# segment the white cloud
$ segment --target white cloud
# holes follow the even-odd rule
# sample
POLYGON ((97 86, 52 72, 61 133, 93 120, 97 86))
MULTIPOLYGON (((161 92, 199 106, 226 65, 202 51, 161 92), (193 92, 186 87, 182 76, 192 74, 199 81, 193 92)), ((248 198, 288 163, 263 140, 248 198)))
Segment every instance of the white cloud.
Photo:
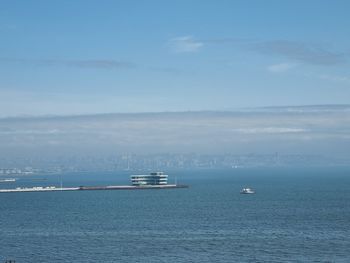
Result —
POLYGON ((271 72, 276 73, 285 72, 295 67, 296 65, 297 64, 287 63, 281 63, 279 64, 274 64, 267 67, 267 70, 271 72))
POLYGON ((191 36, 181 36, 183 37, 178 37, 174 38, 169 41, 169 44, 172 50, 177 53, 186 53, 195 52, 199 51, 201 47, 203 47, 204 44, 201 42, 196 40, 191 36))
POLYGON ((307 43, 285 40, 274 40, 270 41, 266 41, 258 42, 253 45, 253 49, 261 53, 284 57, 286 58, 305 63, 317 65, 324 65, 322 66, 341 64, 345 63, 347 59, 346 55, 338 52, 335 52, 331 50, 325 49, 319 45, 311 45, 307 43))
POLYGON ((65 132, 55 129, 38 129, 36 130, 31 129, 27 130, 6 130, 4 131, 0 130, 0 135, 51 135, 60 134, 64 134, 65 132))
POLYGON ((304 132, 308 131, 306 129, 298 128, 278 127, 255 127, 251 128, 243 128, 233 129, 232 131, 245 134, 257 134, 261 133, 266 134, 272 134, 291 133, 297 133, 304 132))
POLYGON ((47 67, 58 66, 84 68, 110 69, 127 69, 136 67, 136 64, 126 61, 122 61, 111 59, 83 59, 79 60, 69 59, 64 60, 60 59, 35 59, 13 58, 8 58, 0 57, 0 63, 14 63, 24 65, 34 65, 47 67))
POLYGON ((319 75, 319 78, 335 82, 341 82, 345 83, 350 84, 350 77, 344 76, 339 76, 323 74, 324 75, 319 75))

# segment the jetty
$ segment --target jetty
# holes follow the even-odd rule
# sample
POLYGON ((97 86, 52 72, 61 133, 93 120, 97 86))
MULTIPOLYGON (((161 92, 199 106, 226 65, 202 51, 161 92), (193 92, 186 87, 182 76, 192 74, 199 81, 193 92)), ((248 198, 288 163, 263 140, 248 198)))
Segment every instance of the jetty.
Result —
POLYGON ((155 185, 133 186, 126 185, 104 186, 90 186, 68 187, 57 187, 53 186, 43 187, 20 187, 12 189, 0 189, 0 193, 6 193, 29 192, 42 192, 65 191, 75 191, 108 190, 140 190, 161 189, 165 189, 184 188, 188 188, 188 185, 175 185, 169 184, 167 185, 155 185))
POLYGON ((60 187, 53 186, 49 186, 43 187, 44 186, 32 187, 19 187, 12 189, 0 189, 0 193, 5 193, 28 192, 41 192, 64 191, 76 191, 99 190, 142 190, 161 189, 188 188, 188 185, 178 185, 175 176, 175 184, 168 184, 168 176, 162 172, 154 172, 147 175, 130 175, 131 185, 121 185, 99 186, 90 186, 68 187, 63 187, 62 178, 61 178, 60 187))

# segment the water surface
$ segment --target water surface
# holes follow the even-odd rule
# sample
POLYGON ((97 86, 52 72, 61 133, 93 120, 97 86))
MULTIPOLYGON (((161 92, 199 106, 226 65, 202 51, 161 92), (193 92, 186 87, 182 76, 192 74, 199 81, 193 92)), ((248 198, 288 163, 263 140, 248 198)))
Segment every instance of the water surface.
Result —
MULTIPOLYGON (((179 182, 191 185, 188 189, 147 190, 139 191, 92 191, 0 194, 0 263, 6 259, 13 259, 17 262, 350 262, 350 168, 274 169, 243 169, 221 170, 169 171, 170 175, 177 175, 179 182), (256 195, 240 195, 239 190, 246 186, 256 189, 256 195)), ((65 185, 99 185, 128 183, 128 172, 120 173, 102 173, 68 174, 63 176, 65 185)), ((58 176, 47 176, 44 182, 19 180, 16 185, 51 185, 58 182, 58 176)))

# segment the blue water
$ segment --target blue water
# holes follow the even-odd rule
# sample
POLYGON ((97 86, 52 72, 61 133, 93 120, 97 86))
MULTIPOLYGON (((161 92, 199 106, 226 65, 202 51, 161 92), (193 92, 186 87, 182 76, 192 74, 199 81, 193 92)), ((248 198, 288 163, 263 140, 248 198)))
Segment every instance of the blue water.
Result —
MULTIPOLYGON (((177 176, 179 181, 190 185, 189 189, 127 191, 92 191, 0 194, 0 263, 9 258, 18 262, 350 262, 350 168, 306 169, 252 169, 173 171, 170 173, 177 176), (242 195, 238 193, 245 185, 256 189, 256 195, 242 195)), ((102 185, 128 182, 128 173, 104 173, 64 174, 65 185, 102 185)), ((50 185, 57 182, 57 176, 47 176, 47 181, 38 182, 19 180, 16 185, 50 185)))

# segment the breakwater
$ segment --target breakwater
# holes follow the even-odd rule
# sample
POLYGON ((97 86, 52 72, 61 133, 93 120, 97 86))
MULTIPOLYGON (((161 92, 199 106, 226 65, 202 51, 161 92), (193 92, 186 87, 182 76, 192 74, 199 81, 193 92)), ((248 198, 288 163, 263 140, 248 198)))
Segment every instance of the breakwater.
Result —
POLYGON ((57 187, 53 186, 43 187, 20 187, 12 189, 0 189, 0 193, 5 193, 28 192, 41 192, 64 191, 72 191, 105 190, 140 190, 161 189, 165 189, 184 188, 188 188, 188 185, 180 185, 170 184, 168 185, 156 185, 134 186, 125 185, 107 186, 90 186, 68 187, 57 187))

